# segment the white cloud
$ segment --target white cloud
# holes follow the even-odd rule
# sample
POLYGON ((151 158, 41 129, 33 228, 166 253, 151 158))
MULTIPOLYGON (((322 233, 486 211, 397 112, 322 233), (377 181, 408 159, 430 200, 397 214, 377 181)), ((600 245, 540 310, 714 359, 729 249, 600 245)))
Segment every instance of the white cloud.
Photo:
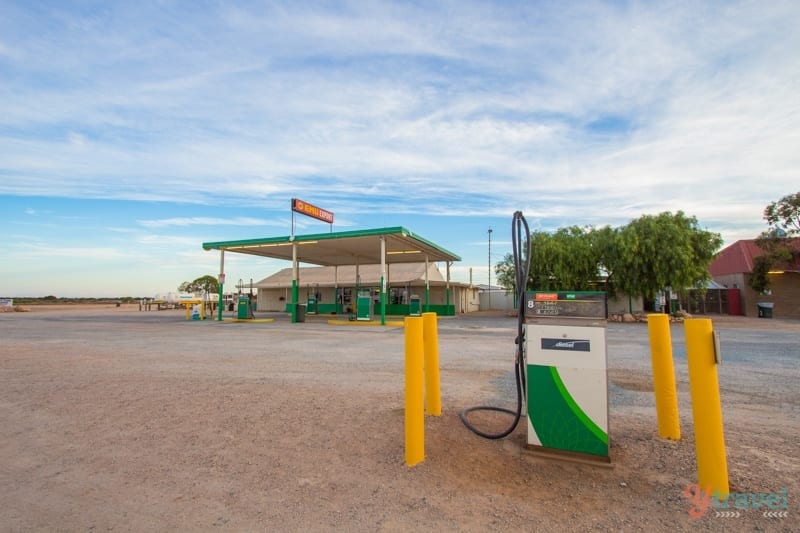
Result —
POLYGON ((9 246, 7 256, 10 259, 20 260, 27 259, 46 260, 50 259, 57 260, 84 260, 103 261, 111 259, 118 259, 131 257, 130 253, 111 247, 100 247, 56 246, 44 243, 32 243, 26 244, 16 243, 9 246))
POLYGON ((176 217, 172 218, 155 220, 139 220, 138 223, 142 226, 149 228, 160 228, 174 226, 186 227, 191 226, 274 226, 279 224, 274 221, 270 220, 247 217, 219 218, 211 217, 176 217))
POLYGON ((148 234, 138 236, 135 242, 140 245, 147 246, 167 247, 174 251, 176 246, 188 248, 198 248, 198 241, 196 237, 190 237, 171 235, 164 235, 148 234))

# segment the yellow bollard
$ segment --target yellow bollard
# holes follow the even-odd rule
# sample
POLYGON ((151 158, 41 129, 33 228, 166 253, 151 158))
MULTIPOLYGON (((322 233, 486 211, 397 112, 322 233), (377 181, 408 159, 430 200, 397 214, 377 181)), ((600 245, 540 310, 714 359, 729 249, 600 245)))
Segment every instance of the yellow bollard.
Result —
POLYGON ((680 423, 671 340, 669 316, 665 314, 649 314, 647 318, 653 373, 653 378, 659 437, 667 439, 680 440, 680 423))
POLYGON ((688 366, 696 446, 696 458, 698 473, 698 483, 701 489, 708 494, 717 494, 721 496, 729 494, 729 485, 718 376, 715 358, 713 332, 711 319, 685 319, 684 325, 685 330, 688 366))
POLYGON ((405 317, 405 324, 405 458, 407 466, 413 466, 424 460, 424 419, 423 360, 424 356, 423 337, 423 322, 421 317, 405 317))
POLYGON ((439 355, 437 315, 434 311, 422 313, 423 325, 424 357, 425 391, 425 400, 426 414, 434 416, 440 416, 442 411, 441 406, 439 355))

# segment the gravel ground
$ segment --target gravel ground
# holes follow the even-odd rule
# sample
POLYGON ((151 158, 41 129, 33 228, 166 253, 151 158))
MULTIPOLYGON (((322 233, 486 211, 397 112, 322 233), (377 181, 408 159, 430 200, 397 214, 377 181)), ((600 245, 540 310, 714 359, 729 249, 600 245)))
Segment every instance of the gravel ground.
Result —
MULTIPOLYGON (((724 359, 719 371, 731 489, 737 493, 786 494, 786 517, 766 517, 761 509, 740 509, 737 516, 724 517, 710 508, 701 518, 691 518, 692 503, 684 493, 697 479, 682 325, 671 326, 683 438, 675 443, 657 438, 646 324, 611 324, 607 327, 612 469, 542 458, 528 452, 524 424, 505 440, 487 441, 467 431, 457 414, 468 406, 490 403, 513 406, 514 318, 481 314, 439 320, 443 416, 426 418, 426 460, 415 467, 405 467, 403 437, 403 328, 331 326, 316 317, 295 326, 280 314, 273 323, 250 324, 184 320, 183 311, 141 312, 125 306, 35 307, 28 313, 0 313, 0 529, 5 530, 135 530, 404 531, 426 529, 473 531, 655 530, 682 531, 798 531, 800 411, 800 321, 712 317, 722 340, 724 359)), ((508 419, 481 416, 475 421, 498 430, 508 419)))

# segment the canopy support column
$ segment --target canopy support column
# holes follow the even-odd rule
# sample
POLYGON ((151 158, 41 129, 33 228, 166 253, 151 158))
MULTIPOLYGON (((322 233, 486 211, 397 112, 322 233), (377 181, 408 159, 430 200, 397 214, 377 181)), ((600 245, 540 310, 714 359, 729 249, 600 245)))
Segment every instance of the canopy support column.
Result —
POLYGON ((380 257, 381 259, 381 267, 380 290, 380 307, 381 325, 386 325, 386 246, 386 239, 382 235, 380 239, 381 247, 380 257))
MULTIPOLYGON (((446 296, 446 310, 445 314, 449 314, 450 305, 451 297, 450 274, 450 270, 451 262, 446 260, 446 288, 445 292, 446 296)), ((453 316, 456 315, 454 311, 453 316)))
POLYGON ((338 265, 334 265, 334 304, 335 314, 340 315, 343 311, 340 307, 341 298, 340 298, 338 286, 338 265))
POLYGON ((360 288, 360 273, 359 260, 357 256, 355 258, 355 288, 351 298, 352 312, 356 319, 358 316, 358 295, 360 288))
POLYGON ((225 250, 220 248, 220 268, 218 280, 218 321, 223 321, 223 310, 224 302, 223 297, 223 287, 225 278, 224 263, 224 258, 225 250))
POLYGON ((298 246, 296 241, 293 241, 292 246, 292 260, 293 264, 292 277, 292 289, 291 312, 291 323, 297 323, 297 309, 299 297, 299 278, 298 255, 298 246))
POLYGON ((425 304, 424 309, 427 313, 430 309, 429 308, 430 304, 429 299, 429 277, 428 273, 429 267, 429 259, 427 255, 425 257, 425 304))

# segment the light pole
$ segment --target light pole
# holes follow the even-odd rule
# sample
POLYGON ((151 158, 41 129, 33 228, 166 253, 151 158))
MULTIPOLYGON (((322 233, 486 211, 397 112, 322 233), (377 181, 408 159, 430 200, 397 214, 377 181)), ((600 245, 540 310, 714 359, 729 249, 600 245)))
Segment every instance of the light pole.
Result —
POLYGON ((491 238, 492 230, 490 226, 488 229, 488 268, 489 266, 488 273, 488 280, 489 282, 487 291, 491 291, 491 238))

